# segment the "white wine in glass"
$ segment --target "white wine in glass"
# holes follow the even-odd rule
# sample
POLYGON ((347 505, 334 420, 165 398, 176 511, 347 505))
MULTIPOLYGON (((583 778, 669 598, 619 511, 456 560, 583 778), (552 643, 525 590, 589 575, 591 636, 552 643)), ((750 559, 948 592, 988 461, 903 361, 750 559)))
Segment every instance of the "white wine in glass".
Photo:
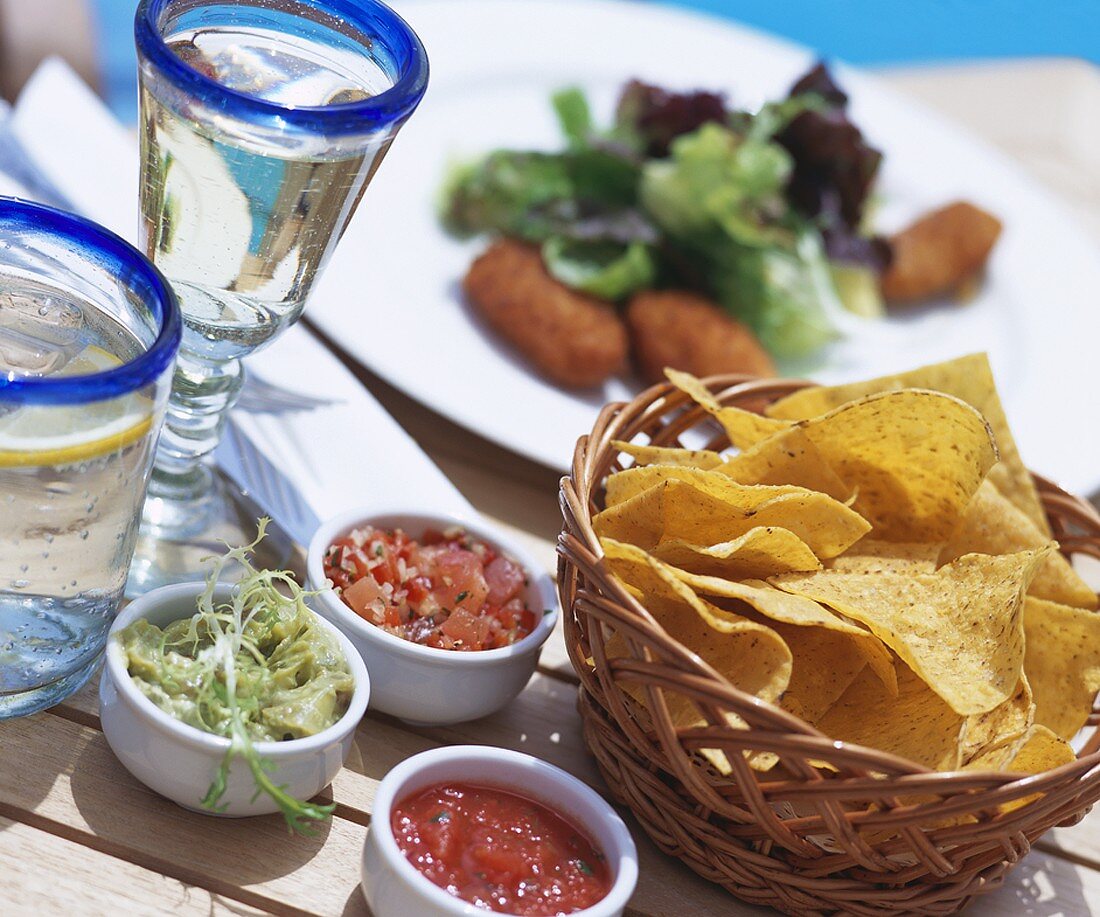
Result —
POLYGON ((252 539, 255 521, 213 474, 208 462, 242 382, 240 359, 273 339, 301 315, 313 284, 329 258, 396 133, 420 102, 427 85, 427 57, 417 37, 399 17, 376 0, 233 0, 143 0, 135 19, 140 68, 142 162, 141 195, 142 229, 146 252, 174 286, 184 320, 184 334, 129 589, 132 595, 164 583, 194 578, 201 559, 224 541, 243 543, 252 539))

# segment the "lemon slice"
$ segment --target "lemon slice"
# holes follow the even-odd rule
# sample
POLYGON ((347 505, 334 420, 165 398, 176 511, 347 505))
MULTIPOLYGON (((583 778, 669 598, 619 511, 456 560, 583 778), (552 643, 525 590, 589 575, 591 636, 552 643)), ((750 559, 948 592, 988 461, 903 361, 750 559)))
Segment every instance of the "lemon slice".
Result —
POLYGON ((79 354, 68 361, 62 368, 52 375, 52 377, 86 376, 103 372, 116 368, 123 363, 119 358, 100 347, 95 345, 88 345, 79 354))
MULTIPOLYGON (((149 432, 153 418, 153 402, 136 392, 105 401, 74 405, 36 405, 21 407, 0 416, 0 467, 55 466, 87 461, 121 449, 139 440, 149 432)), ((56 376, 90 375, 113 368, 121 364, 119 359, 99 347, 89 346, 67 364, 56 376)))

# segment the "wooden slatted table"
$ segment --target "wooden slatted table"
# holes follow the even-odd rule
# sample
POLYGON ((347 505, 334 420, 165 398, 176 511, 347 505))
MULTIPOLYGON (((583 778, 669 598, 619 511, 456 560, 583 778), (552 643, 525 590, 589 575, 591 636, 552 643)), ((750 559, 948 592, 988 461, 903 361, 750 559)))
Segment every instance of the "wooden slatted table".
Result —
MULTIPOLYGON (((369 714, 361 724, 351 759, 327 792, 338 805, 334 817, 314 838, 289 837, 279 816, 242 820, 215 819, 184 811, 138 784, 115 760, 101 733, 94 686, 47 713, 0 725, 0 914, 111 913, 355 915, 368 913, 358 885, 359 860, 377 783, 397 762, 421 750, 452 743, 492 744, 537 754, 599 787, 601 782, 583 745, 575 703, 576 685, 559 632, 546 647, 540 671, 525 692, 504 712, 477 722, 445 728, 413 728, 385 716, 369 714)), ((1064 195, 1100 243, 1100 171, 1095 153, 1100 113, 1100 71, 1083 63, 1049 61, 887 72, 885 79, 963 121, 1019 158, 1036 176, 1064 195)), ((549 570, 554 566, 553 543, 558 531, 557 476, 455 427, 362 371, 357 374, 478 508, 524 539, 549 570)), ((1093 813, 1081 825, 1049 834, 1000 889, 980 901, 969 914, 1100 915, 1100 813, 1093 813)), ((641 852, 641 878, 629 912, 635 916, 765 913, 744 905, 661 854, 632 823, 641 852)))

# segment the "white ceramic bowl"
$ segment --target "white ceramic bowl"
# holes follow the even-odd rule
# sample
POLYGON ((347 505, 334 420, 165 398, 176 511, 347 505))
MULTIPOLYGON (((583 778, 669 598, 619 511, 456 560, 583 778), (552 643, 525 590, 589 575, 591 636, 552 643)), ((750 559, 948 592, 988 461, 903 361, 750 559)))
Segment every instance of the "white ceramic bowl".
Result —
POLYGON ((540 570, 537 562, 519 545, 473 518, 361 507, 324 522, 310 543, 307 566, 310 589, 318 592, 313 601, 318 611, 348 635, 364 659, 372 679, 371 708, 419 725, 451 724, 483 717, 505 706, 525 687, 536 667, 541 648, 558 620, 558 601, 552 579, 540 570), (413 538, 419 538, 426 528, 444 529, 457 525, 517 561, 528 575, 525 600, 538 619, 533 632, 510 647, 466 652, 427 647, 399 638, 367 622, 348 607, 332 589, 324 573, 324 554, 332 542, 356 528, 367 524, 384 529, 401 528, 413 538))
MULTIPOLYGON (((226 808, 216 813, 200 805, 229 746, 229 740, 184 724, 157 707, 138 690, 129 675, 124 655, 113 635, 140 617, 162 627, 177 619, 192 616, 205 583, 184 583, 155 589, 131 603, 117 617, 110 631, 100 689, 100 714, 103 731, 112 750, 131 774, 155 791, 186 808, 206 814, 219 814, 235 817, 270 814, 279 810, 268 794, 257 794, 252 774, 243 760, 232 760, 226 791, 219 804, 226 808)), ((254 746, 262 758, 274 764, 272 779, 298 798, 308 800, 326 787, 340 770, 352 746, 355 729, 366 711, 370 690, 368 673, 353 645, 338 629, 322 619, 319 623, 335 635, 346 658, 355 683, 348 709, 338 722, 315 736, 278 742, 257 742, 254 746)), ((232 587, 224 584, 215 591, 215 602, 228 600, 232 587)))
POLYGON ((391 829, 392 808, 409 796, 439 783, 460 783, 498 787, 531 798, 583 829, 607 859, 613 884, 607 896, 595 905, 575 913, 572 917, 616 917, 622 913, 634 890, 638 875, 637 851, 628 829, 613 808, 589 787, 561 769, 532 756, 513 751, 484 746, 450 746, 415 755, 391 770, 377 788, 362 864, 362 886, 374 917, 454 917, 458 915, 483 915, 487 912, 451 895, 421 875, 400 851, 391 829))

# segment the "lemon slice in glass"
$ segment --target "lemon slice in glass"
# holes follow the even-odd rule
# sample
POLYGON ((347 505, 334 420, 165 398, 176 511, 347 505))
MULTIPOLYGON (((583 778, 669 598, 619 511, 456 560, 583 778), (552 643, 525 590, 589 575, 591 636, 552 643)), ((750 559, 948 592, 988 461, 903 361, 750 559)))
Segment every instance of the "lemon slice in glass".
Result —
MULTIPOLYGON (((144 437, 152 427, 153 403, 149 398, 136 392, 112 399, 84 404, 64 405, 34 405, 18 407, 0 415, 0 467, 56 466, 86 461, 121 449, 144 437)), ((95 345, 87 347, 54 376, 75 376, 96 374, 121 365, 121 360, 95 345)))

